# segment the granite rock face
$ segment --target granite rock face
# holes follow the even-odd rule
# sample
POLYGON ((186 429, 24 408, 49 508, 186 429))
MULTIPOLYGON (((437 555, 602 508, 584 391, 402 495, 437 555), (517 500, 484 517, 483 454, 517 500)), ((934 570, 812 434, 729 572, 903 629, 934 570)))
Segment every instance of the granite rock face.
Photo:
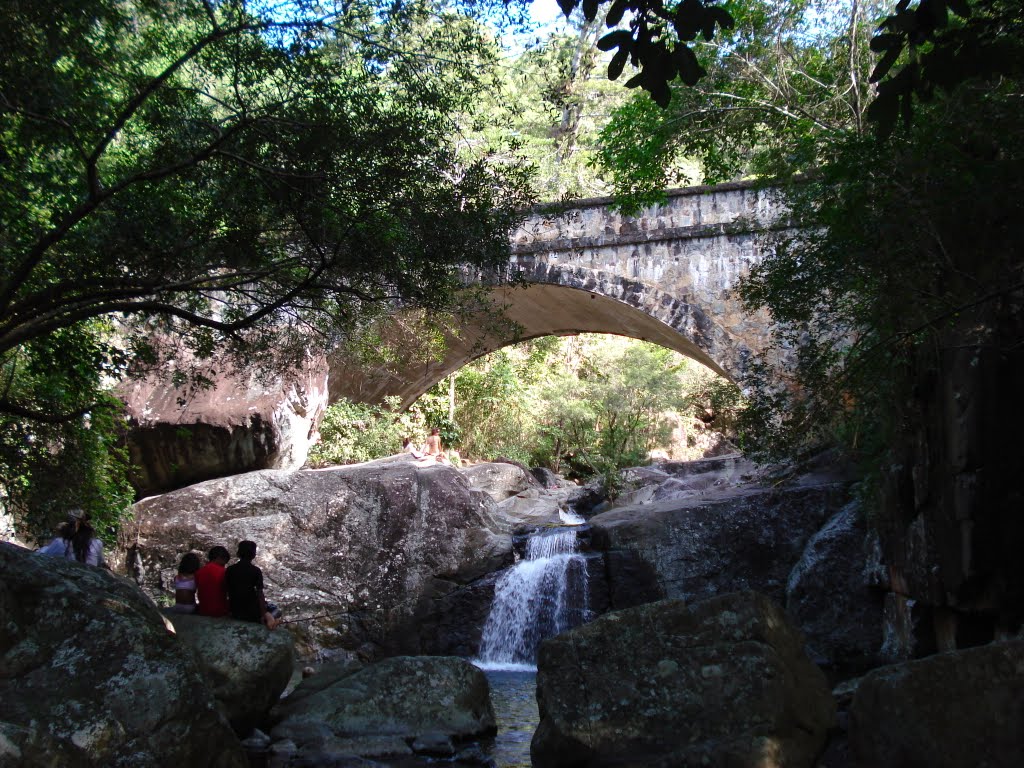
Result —
POLYGON ((422 657, 396 657, 356 670, 333 674, 330 684, 325 687, 315 676, 302 684, 274 710, 278 721, 271 731, 271 738, 277 742, 287 742, 295 747, 296 759, 310 761, 302 764, 325 765, 347 757, 379 758, 409 756, 416 754, 450 757, 456 753, 455 742, 492 735, 496 729, 487 680, 481 671, 465 660, 452 657, 422 657), (313 691, 306 693, 307 682, 313 691))
POLYGON ((203 676, 234 730, 241 736, 247 735, 252 728, 260 725, 285 689, 293 674, 294 654, 292 637, 286 630, 271 631, 261 624, 167 612, 167 617, 179 638, 190 646, 195 653, 203 676))
POLYGON ((1017 633, 1024 623, 1024 571, 1020 566, 1020 551, 1024 536, 1024 488, 1020 482, 1022 463, 1019 442, 1024 429, 1024 409, 1018 404, 1024 381, 1024 297, 1020 291, 962 312, 935 340, 939 355, 922 360, 902 417, 906 425, 897 438, 883 483, 877 526, 880 535, 882 560, 891 572, 889 587, 898 600, 913 600, 921 621, 916 647, 907 650, 917 655, 975 645, 1017 633))
POLYGON ((616 508, 592 517, 594 547, 607 551, 628 550, 654 567, 664 596, 692 601, 732 591, 753 589, 784 603, 787 581, 811 537, 845 501, 845 486, 828 484, 815 487, 767 488, 754 485, 724 488, 713 494, 693 494, 673 499, 616 508))
POLYGON ((870 672, 859 683, 850 712, 850 745, 857 765, 873 768, 904 768, 908 766, 927 766, 931 768, 1017 768, 1024 757, 1024 640, 1018 639, 964 650, 939 654, 915 661, 883 667, 870 672))
POLYGON ((160 768, 171 764, 204 768, 244 768, 247 764, 242 748, 212 696, 190 650, 170 632, 157 608, 130 582, 97 568, 33 553, 12 545, 0 542, 0 714, 0 766, 108 766, 112 768, 160 768))
POLYGON ((501 462, 493 462, 470 466, 462 470, 462 474, 473 489, 484 491, 497 502, 505 500, 531 488, 539 488, 539 483, 529 471, 516 464, 501 462))
POLYGON ((128 562, 141 563, 140 580, 151 593, 166 593, 181 555, 189 549, 203 553, 218 543, 233 551, 237 542, 246 538, 258 542, 256 564, 263 569, 267 597, 281 606, 288 620, 300 620, 288 626, 304 656, 323 648, 343 648, 369 659, 427 651, 449 653, 446 638, 421 638, 417 629, 422 622, 449 623, 436 618, 438 612, 449 608, 448 595, 511 563, 510 523, 494 513, 494 502, 487 494, 472 490, 456 469, 439 465, 420 467, 401 457, 358 465, 295 472, 266 470, 201 483, 136 503, 128 562))
MULTIPOLYGON (((122 384, 118 394, 125 403, 129 427, 127 439, 131 459, 137 470, 131 481, 142 496, 163 492, 212 478, 261 469, 296 469, 303 466, 328 400, 326 361, 309 360, 303 369, 282 374, 269 384, 251 376, 232 375, 228 362, 212 363, 201 371, 213 383, 209 388, 188 392, 173 387, 174 369, 122 384)), ((184 364, 191 362, 185 354, 184 364)))
POLYGON ((809 540, 800 559, 791 572, 786 589, 786 611, 804 633, 810 655, 818 663, 835 668, 844 675, 861 673, 880 664, 883 641, 883 593, 869 584, 867 529, 859 502, 855 501, 843 507, 809 540))
POLYGON ((835 719, 835 705, 822 672, 804 655, 801 638, 779 607, 762 595, 748 592, 719 596, 688 607, 681 600, 666 600, 607 614, 591 623, 543 642, 539 653, 537 686, 541 719, 530 750, 536 768, 591 766, 728 766, 732 768, 753 768, 770 764, 798 768, 812 766, 835 719))

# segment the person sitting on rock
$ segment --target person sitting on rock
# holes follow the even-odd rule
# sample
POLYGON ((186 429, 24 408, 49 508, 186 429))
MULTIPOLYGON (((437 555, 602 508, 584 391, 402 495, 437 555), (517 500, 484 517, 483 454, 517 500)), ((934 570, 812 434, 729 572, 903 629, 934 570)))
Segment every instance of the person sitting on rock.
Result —
POLYGON ((412 437, 404 437, 402 443, 403 454, 404 452, 412 456, 413 458, 418 460, 424 457, 424 455, 416 446, 412 441, 412 437))
POLYGON ((211 548, 208 553, 208 562, 197 571, 195 576, 198 602, 198 615, 213 617, 224 617, 230 614, 225 581, 225 568, 230 558, 229 551, 225 547, 217 545, 211 548))
POLYGON ((427 457, 433 457, 437 463, 445 464, 449 463, 447 458, 442 448, 439 428, 431 428, 430 436, 428 436, 425 447, 425 453, 427 457))
POLYGON ((237 619, 253 622, 262 622, 272 631, 278 624, 279 613, 273 605, 265 601, 263 577, 261 569, 253 564, 257 549, 257 543, 247 540, 239 542, 237 550, 238 562, 226 568, 225 579, 229 606, 232 616, 237 619))
POLYGON ((194 552, 188 552, 182 557, 174 580, 175 596, 175 603, 171 610, 178 613, 195 613, 197 589, 196 573, 200 568, 200 559, 194 552))
POLYGON ((81 509, 76 508, 68 511, 68 518, 58 531, 58 536, 49 544, 37 550, 38 554, 57 556, 91 565, 110 569, 103 559, 102 543, 90 523, 90 516, 81 509))

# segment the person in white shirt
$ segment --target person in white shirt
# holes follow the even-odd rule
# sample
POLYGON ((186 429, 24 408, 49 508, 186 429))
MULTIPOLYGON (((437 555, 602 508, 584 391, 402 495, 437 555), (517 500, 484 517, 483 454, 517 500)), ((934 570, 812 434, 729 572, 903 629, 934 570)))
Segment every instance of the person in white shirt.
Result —
POLYGON ((74 560, 98 567, 107 567, 103 557, 102 544, 90 523, 89 515, 80 509, 71 509, 68 514, 68 520, 58 529, 58 536, 49 544, 37 550, 38 554, 62 557, 69 560, 74 560))

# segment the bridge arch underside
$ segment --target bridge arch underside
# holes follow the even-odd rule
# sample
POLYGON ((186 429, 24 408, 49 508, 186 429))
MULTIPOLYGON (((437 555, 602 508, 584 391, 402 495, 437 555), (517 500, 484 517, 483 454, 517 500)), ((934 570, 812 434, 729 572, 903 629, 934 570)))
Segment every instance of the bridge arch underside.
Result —
POLYGON ((745 346, 733 339, 702 309, 652 287, 613 276, 591 274, 580 277, 577 285, 560 282, 539 282, 522 286, 493 288, 490 293, 494 306, 502 309, 507 322, 500 324, 501 331, 496 331, 492 322, 488 330, 468 325, 460 330, 457 338, 450 338, 444 360, 406 363, 400 370, 363 372, 356 381, 348 371, 332 365, 330 389, 332 402, 342 395, 362 402, 379 402, 389 395, 398 396, 404 409, 437 382, 471 361, 510 344, 550 335, 566 336, 581 333, 606 333, 639 339, 658 344, 687 356, 734 381, 740 377, 749 352, 745 346))

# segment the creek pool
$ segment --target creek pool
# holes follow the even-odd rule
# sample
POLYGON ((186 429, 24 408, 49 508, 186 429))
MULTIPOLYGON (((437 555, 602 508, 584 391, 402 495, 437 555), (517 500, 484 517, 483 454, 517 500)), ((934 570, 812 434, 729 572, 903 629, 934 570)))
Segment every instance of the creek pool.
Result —
POLYGON ((483 668, 490 686, 491 698, 497 722, 498 732, 493 741, 483 745, 485 753, 493 760, 496 768, 531 768, 530 744, 539 719, 536 697, 536 669, 525 665, 508 665, 512 668, 483 668))

